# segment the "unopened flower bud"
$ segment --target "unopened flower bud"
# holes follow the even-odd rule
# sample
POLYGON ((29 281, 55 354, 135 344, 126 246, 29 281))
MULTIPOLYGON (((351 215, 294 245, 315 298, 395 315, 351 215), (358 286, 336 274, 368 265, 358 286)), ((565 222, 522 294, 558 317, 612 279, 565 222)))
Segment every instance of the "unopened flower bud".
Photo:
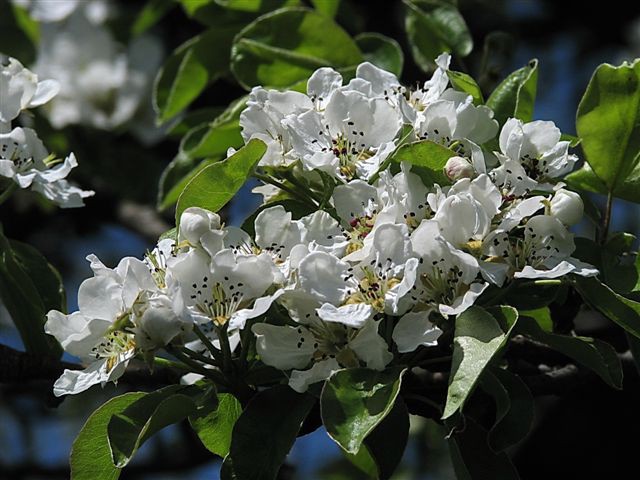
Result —
POLYGON ((216 230, 220 228, 220 218, 217 214, 201 208, 195 207, 190 207, 185 210, 180 217, 179 240, 186 240, 192 245, 198 245, 202 236, 206 233, 212 230, 216 230))
POLYGON ((455 156, 448 159, 444 168, 444 172, 449 179, 453 181, 456 181, 462 178, 471 178, 475 177, 475 171, 473 167, 469 161, 465 158, 457 156, 455 156))
POLYGON ((549 214, 556 218, 566 225, 569 226, 577 224, 582 219, 584 212, 584 206, 581 198, 577 193, 563 189, 559 189, 555 194, 550 203, 549 214))

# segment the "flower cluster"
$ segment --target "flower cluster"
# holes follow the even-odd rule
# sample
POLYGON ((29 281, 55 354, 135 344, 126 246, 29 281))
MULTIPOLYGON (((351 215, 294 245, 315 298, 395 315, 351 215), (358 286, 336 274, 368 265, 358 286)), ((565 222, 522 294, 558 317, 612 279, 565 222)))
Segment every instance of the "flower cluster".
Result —
MULTIPOLYGON (((156 37, 146 34, 138 36, 125 48, 119 44, 105 22, 117 13, 113 4, 102 0, 80 1, 59 1, 31 0, 28 4, 33 18, 41 21, 40 29, 41 39, 38 46, 37 57, 32 69, 40 76, 55 79, 60 85, 59 94, 44 109, 45 114, 53 126, 57 128, 79 124, 106 130, 118 128, 131 122, 129 126, 133 134, 145 143, 153 143, 162 135, 161 130, 153 125, 153 114, 151 100, 151 87, 154 75, 160 66, 163 55, 161 43, 156 37)), ((26 0, 14 0, 24 4, 26 0)))
POLYGON ((255 358, 287 374, 290 386, 300 392, 339 369, 361 366, 380 370, 404 354, 436 343, 445 325, 476 302, 488 289, 500 289, 521 279, 551 279, 570 274, 589 276, 598 274, 593 267, 570 257, 575 247, 569 228, 583 217, 582 199, 560 181, 577 160, 552 122, 510 119, 500 128, 489 107, 475 105, 471 96, 450 87, 447 73, 450 57, 442 54, 433 77, 416 90, 405 89, 394 75, 365 62, 358 67, 354 78, 345 84, 339 72, 321 67, 309 78, 307 94, 254 88, 240 120, 245 140, 261 139, 268 148, 257 166, 267 184, 258 188, 268 201, 297 195, 310 205, 309 214, 296 218, 279 203, 266 204, 255 218, 253 236, 238 228, 221 225, 218 215, 193 206, 182 213, 176 240, 164 240, 142 261, 127 257, 112 271, 90 256, 95 277, 84 281, 79 293, 80 311, 67 316, 50 311, 46 329, 70 352, 92 361, 84 372, 67 371, 56 384, 56 394, 75 393, 95 383, 116 379, 133 354, 186 345, 206 369, 214 368, 216 352, 233 351, 242 338, 242 355, 253 355, 245 343, 255 339, 255 358), (427 169, 419 163, 392 161, 400 146, 430 145, 449 153, 442 173, 427 169))
MULTIPOLYGON (((93 191, 85 191, 71 185, 66 179, 71 170, 78 165, 73 153, 63 160, 57 159, 49 153, 33 129, 20 127, 12 128, 12 123, 24 110, 45 104, 57 94, 60 88, 58 82, 51 80, 39 81, 38 77, 15 59, 9 58, 6 65, 0 64, 0 180, 4 177, 12 181, 21 188, 30 188, 64 208, 78 207, 83 205, 83 199, 92 195, 93 191)), ((5 187, 5 192, 10 192, 14 186, 5 187)))

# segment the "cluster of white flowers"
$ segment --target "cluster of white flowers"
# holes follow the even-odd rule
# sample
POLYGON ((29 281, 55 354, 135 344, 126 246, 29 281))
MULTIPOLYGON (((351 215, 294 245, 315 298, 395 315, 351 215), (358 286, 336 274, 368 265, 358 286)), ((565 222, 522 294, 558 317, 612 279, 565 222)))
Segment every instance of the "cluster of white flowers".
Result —
POLYGON ((55 79, 60 85, 58 94, 43 110, 51 124, 57 128, 79 124, 107 130, 115 129, 135 119, 128 127, 143 142, 152 143, 160 138, 162 131, 154 125, 151 98, 152 81, 163 59, 163 49, 158 37, 146 34, 134 38, 126 48, 118 43, 106 24, 107 19, 116 16, 117 10, 112 2, 101 0, 13 0, 14 4, 27 9, 33 19, 41 22, 37 56, 32 70, 43 78, 55 79))
MULTIPOLYGON (((0 180, 4 177, 14 182, 21 188, 29 188, 40 193, 63 208, 79 207, 83 205, 83 198, 93 195, 93 191, 85 191, 71 185, 66 179, 71 170, 78 165, 73 153, 63 160, 58 160, 47 152, 46 148, 33 129, 20 127, 12 128, 12 123, 24 110, 42 105, 51 100, 59 92, 59 84, 53 80, 39 81, 37 75, 27 69, 16 59, 9 58, 6 65, 0 63, 0 180)), ((11 188, 4 184, 5 192, 11 188)))
MULTIPOLYGON (((144 262, 125 258, 115 270, 109 270, 90 257, 96 275, 80 287, 80 311, 67 316, 51 311, 46 328, 73 354, 97 360, 84 372, 67 371, 56 385, 56 394, 81 391, 92 384, 116 378, 136 351, 147 352, 167 345, 198 341, 192 330, 202 330, 216 346, 221 334, 230 336, 232 348, 239 342, 236 333, 249 327, 255 336, 257 353, 263 363, 286 372, 291 387, 300 392, 341 368, 363 366, 381 370, 399 355, 436 343, 442 326, 473 305, 487 288, 501 288, 518 279, 554 279, 568 274, 597 275, 596 269, 571 257, 575 245, 568 227, 578 222, 584 213, 581 198, 558 181, 577 162, 553 122, 508 120, 498 134, 499 151, 488 151, 500 128, 489 107, 473 105, 472 97, 449 87, 447 72, 450 57, 444 53, 432 78, 416 91, 405 90, 394 75, 365 62, 358 67, 356 77, 344 86, 341 74, 329 68, 318 69, 309 80, 307 94, 254 88, 241 119, 245 140, 259 138, 268 148, 258 167, 277 179, 268 196, 283 195, 276 185, 307 188, 305 195, 318 199, 331 184, 332 194, 315 212, 296 220, 282 205, 267 206, 256 216, 254 238, 239 228, 222 226, 217 214, 193 207, 182 213, 177 241, 163 240, 144 262), (424 180, 418 167, 387 162, 401 144, 427 139, 453 151, 444 171, 451 182, 441 186, 424 180)), ((206 353, 202 345, 192 347, 206 353)))

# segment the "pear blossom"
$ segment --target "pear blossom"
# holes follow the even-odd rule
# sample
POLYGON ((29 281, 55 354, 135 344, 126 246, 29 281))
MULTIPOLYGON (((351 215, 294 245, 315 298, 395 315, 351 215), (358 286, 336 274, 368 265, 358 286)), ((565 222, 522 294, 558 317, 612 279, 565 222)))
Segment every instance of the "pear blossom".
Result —
POLYGON ((130 257, 123 258, 114 269, 107 268, 94 254, 87 257, 95 275, 82 283, 78 292, 79 311, 67 315, 55 310, 48 312, 45 331, 55 337, 66 351, 80 358, 88 366, 83 370, 66 370, 54 384, 54 392, 56 396, 79 393, 98 383, 115 382, 123 373, 130 359, 142 350, 148 350, 162 346, 186 330, 185 324, 172 315, 171 300, 160 293, 148 267, 140 260, 130 257))
POLYGON ((303 166, 310 171, 318 169, 338 179, 349 180, 356 178, 368 179, 377 171, 381 164, 395 148, 395 138, 402 124, 401 116, 388 102, 381 98, 369 98, 359 92, 350 90, 336 90, 331 96, 323 113, 313 110, 297 115, 289 115, 282 121, 290 135, 294 152, 302 161, 303 166))
POLYGON ((0 176, 11 179, 21 188, 30 188, 40 193, 63 208, 70 208, 84 206, 83 199, 92 196, 95 192, 82 190, 68 183, 65 179, 72 169, 78 165, 75 157, 72 153, 64 160, 56 164, 53 157, 49 156, 46 149, 34 130, 27 128, 16 127, 11 132, 4 134, 0 133, 0 176))
POLYGON ((9 130, 10 122, 16 118, 22 110, 39 106, 44 104, 51 100, 60 90, 60 85, 57 81, 49 79, 40 81, 38 75, 25 68, 16 58, 9 58, 7 64, 0 64, 0 133, 4 133, 9 130))
POLYGON ((262 323, 253 324, 252 330, 256 337, 256 349, 262 361, 266 364, 282 370, 291 370, 289 384, 295 391, 304 392, 312 384, 326 379, 335 371, 341 368, 356 367, 363 364, 372 369, 382 370, 392 358, 385 340, 377 333, 379 321, 369 320, 357 328, 338 323, 322 322, 317 313, 317 305, 312 298, 297 294, 289 297, 289 309, 298 313, 298 324, 294 326, 279 326, 262 323))
POLYGON ((200 324, 212 323, 219 328, 225 326, 231 330, 244 328, 247 319, 254 318, 266 312, 279 293, 268 295, 267 290, 273 285, 277 275, 272 262, 267 254, 238 256, 230 249, 222 249, 210 258, 206 252, 194 249, 176 259, 173 263, 166 280, 168 289, 177 300, 177 313, 182 317, 189 318, 194 322, 200 324))
POLYGON ((258 165, 273 167, 288 166, 298 160, 291 150, 292 146, 291 134, 282 124, 283 119, 289 115, 301 114, 313 108, 312 100, 304 94, 292 91, 286 92, 281 92, 274 90, 267 90, 261 87, 255 87, 250 93, 246 109, 240 114, 240 124, 242 128, 242 136, 246 142, 253 138, 258 138, 267 144, 267 150, 258 165))
POLYGON ((476 258, 469 254, 457 249, 443 238, 439 233, 439 225, 435 222, 426 220, 411 234, 411 242, 414 250, 420 257, 420 262, 417 271, 417 280, 409 295, 412 301, 423 308, 437 308, 442 315, 457 315, 469 308, 489 284, 479 279, 480 267, 476 258))
POLYGON ((331 255, 321 252, 312 252, 300 262, 298 273, 299 288, 317 300, 321 305, 317 310, 317 314, 323 321, 340 323, 357 328, 379 313, 395 314, 407 308, 402 300, 414 284, 418 260, 413 256, 405 225, 385 224, 375 231, 373 239, 373 247, 369 256, 353 266, 331 255))
MULTIPOLYGON (((127 50, 118 45, 106 26, 93 24, 81 11, 61 23, 42 24, 41 35, 34 71, 41 76, 57 80, 60 85, 59 95, 43 109, 51 123, 56 129, 72 124, 87 124, 100 129, 113 129, 131 120, 144 107, 150 108, 150 90, 153 78, 162 59, 162 50, 158 41, 150 36, 141 36, 132 41, 127 50), (142 104, 149 99, 148 105, 142 104)), ((155 128, 149 124, 147 128, 155 128)), ((137 121, 137 127, 142 128, 137 121)))
POLYGON ((575 248, 572 235, 560 221, 552 216, 538 215, 529 219, 524 227, 524 236, 520 238, 499 230, 494 231, 485 241, 484 251, 508 265, 515 278, 557 278, 569 273, 573 273, 584 276, 593 276, 599 272, 594 267, 570 257, 575 248))
POLYGON ((528 178, 536 182, 542 183, 570 172, 577 161, 577 156, 568 153, 570 142, 560 140, 561 133, 554 123, 549 121, 536 121, 525 123, 518 119, 510 118, 505 123, 500 133, 499 139, 500 149, 504 157, 520 164, 528 178))

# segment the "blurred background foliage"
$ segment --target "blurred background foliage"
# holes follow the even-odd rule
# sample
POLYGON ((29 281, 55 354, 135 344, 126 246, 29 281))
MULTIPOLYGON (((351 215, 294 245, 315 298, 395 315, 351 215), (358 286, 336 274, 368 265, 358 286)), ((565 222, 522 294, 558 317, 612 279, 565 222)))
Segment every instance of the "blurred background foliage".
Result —
MULTIPOLYGON (((180 189, 198 168, 225 157, 227 148, 243 145, 237 118, 248 90, 255 85, 304 88, 306 77, 326 59, 347 76, 361 60, 369 60, 398 74, 405 86, 423 82, 433 68, 432 60, 443 50, 453 51, 453 69, 474 76, 485 96, 509 73, 537 57, 540 61, 535 119, 553 119, 563 132, 575 133, 575 111, 594 67, 603 62, 615 63, 640 56, 640 5, 616 0, 588 9, 583 2, 542 0, 311 0, 86 0, 67 18, 53 22, 36 20, 35 0, 0 0, 0 53, 13 56, 37 72, 60 72, 79 115, 69 116, 70 105, 53 106, 21 119, 21 123, 35 125, 46 146, 55 153, 75 152, 80 164, 72 178, 97 194, 80 210, 57 210, 35 196, 19 192, 0 211, 0 221, 7 236, 36 246, 61 273, 68 293, 68 310, 76 309, 76 287, 90 271, 83 257, 93 252, 111 266, 124 255, 141 256, 173 222, 173 207, 180 189), (84 89, 84 82, 100 83, 101 74, 87 71, 93 59, 121 69, 120 58, 126 58, 125 78, 99 89, 84 89), (294 7, 284 14, 268 14, 280 7, 294 7)), ((590 381, 558 397, 538 397, 535 431, 511 452, 523 478, 612 476, 634 464, 633 447, 621 434, 640 421, 637 409, 638 381, 623 393, 590 381)), ((91 411, 117 392, 112 386, 57 404, 50 392, 53 378, 31 382, 3 381, 0 391, 0 478, 68 478, 67 457, 74 437, 91 411)), ((217 478, 219 466, 189 430, 175 425, 147 444, 121 478, 217 478)), ((453 479, 446 449, 443 426, 414 416, 411 439, 396 479, 453 479)), ((298 439, 281 478, 355 479, 366 477, 342 457, 322 431, 298 439)), ((223 212, 228 223, 240 224, 259 202, 248 186, 223 212)), ((619 201, 612 230, 638 231, 638 207, 619 201)), ((5 311, 0 311, 0 344, 22 350, 22 344, 5 311)), ((116 389, 122 392, 142 386, 121 384, 116 389)), ((601 328, 597 321, 583 328, 601 328)))

